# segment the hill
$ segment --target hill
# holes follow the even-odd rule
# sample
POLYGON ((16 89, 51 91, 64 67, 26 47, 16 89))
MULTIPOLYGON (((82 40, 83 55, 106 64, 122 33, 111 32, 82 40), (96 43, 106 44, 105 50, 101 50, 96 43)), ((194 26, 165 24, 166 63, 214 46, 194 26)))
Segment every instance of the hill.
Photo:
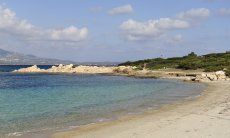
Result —
POLYGON ((47 65, 62 64, 66 64, 75 63, 71 61, 60 60, 56 59, 42 58, 37 57, 33 55, 26 55, 14 52, 7 51, 2 49, 0 49, 0 65, 32 65, 36 64, 39 65, 47 65))
POLYGON ((224 70, 228 76, 229 74, 230 76, 230 52, 222 53, 213 53, 199 56, 192 52, 186 56, 180 57, 174 57, 165 59, 163 58, 159 58, 140 60, 132 62, 129 61, 124 63, 119 64, 119 66, 125 65, 126 66, 135 66, 139 69, 147 68, 148 69, 152 70, 156 69, 173 68, 187 70, 193 70, 202 69, 207 72, 217 71, 220 70, 224 70))

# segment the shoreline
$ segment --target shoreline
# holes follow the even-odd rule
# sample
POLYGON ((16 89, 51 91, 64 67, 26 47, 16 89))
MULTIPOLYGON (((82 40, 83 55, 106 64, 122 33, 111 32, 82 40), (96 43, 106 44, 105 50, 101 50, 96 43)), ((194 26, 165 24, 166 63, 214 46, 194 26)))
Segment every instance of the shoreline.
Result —
POLYGON ((208 133, 220 133, 224 130, 226 130, 220 137, 230 136, 230 129, 228 132, 226 129, 230 127, 230 123, 226 121, 222 121, 223 116, 227 114, 230 121, 230 93, 227 93, 230 88, 230 81, 219 81, 217 82, 212 82, 204 83, 208 85, 206 89, 202 92, 200 96, 194 99, 180 102, 170 105, 165 105, 156 110, 149 110, 140 115, 124 116, 116 120, 107 122, 92 124, 81 126, 74 130, 54 133, 52 137, 55 138, 62 138, 95 137, 146 137, 156 136, 157 137, 169 137, 174 135, 170 133, 175 132, 175 137, 181 136, 184 137, 188 136, 195 137, 199 134, 198 130, 200 130, 200 136, 212 136, 208 133), (199 128, 205 126, 204 130, 208 129, 207 128, 213 121, 222 123, 219 127, 214 126, 209 128, 209 131, 205 131, 207 134, 203 132, 199 128), (193 132, 190 130, 180 131, 174 128, 182 129, 186 129, 186 127, 190 129, 194 129, 197 130, 193 132), (207 123, 198 122, 194 121, 194 119, 200 119, 207 120, 207 123), (195 123, 199 126, 195 127, 187 122, 195 123), (209 111, 211 115, 210 116, 217 116, 215 117, 209 117, 209 111), (227 128, 223 130, 223 124, 227 128), (226 106, 221 105, 226 102, 226 106), (216 115, 216 110, 221 110, 217 113, 216 115), (169 131, 168 133, 165 129, 169 129, 169 131), (179 127, 183 124, 183 128, 179 127), (215 112, 211 112, 214 110, 215 112), (172 128, 170 129, 170 125, 172 128))
MULTIPOLYGON (((191 82, 198 82, 204 83, 208 85, 206 89, 197 98, 189 99, 184 101, 176 102, 171 105, 164 105, 160 107, 156 110, 152 109, 142 113, 141 115, 129 115, 121 116, 120 118, 106 122, 100 122, 93 124, 85 125, 77 127, 77 129, 57 132, 52 135, 53 138, 60 138, 97 137, 120 137, 147 137, 156 136, 157 131, 157 137, 171 137, 169 136, 179 133, 174 137, 185 137, 191 132, 191 137, 199 137, 199 135, 193 135, 199 130, 201 136, 210 137, 209 134, 203 134, 202 130, 196 129, 204 125, 204 131, 212 122, 212 120, 207 120, 209 115, 207 115, 207 112, 210 111, 209 107, 219 106, 219 103, 212 103, 212 100, 222 102, 224 101, 223 97, 220 97, 221 94, 227 95, 228 98, 230 95, 225 91, 230 89, 230 80, 225 76, 223 72, 206 73, 202 71, 186 70, 187 71, 179 70, 156 70, 152 71, 148 70, 136 71, 129 67, 124 67, 120 68, 118 67, 109 69, 104 67, 100 68, 96 67, 82 66, 84 73, 82 73, 80 68, 72 68, 72 65, 62 66, 52 67, 48 72, 40 69, 35 66, 14 72, 15 73, 37 73, 62 74, 99 74, 132 77, 141 78, 170 79, 191 82), (176 122, 185 119, 185 121, 180 122, 179 126, 181 125, 185 127, 179 129, 189 128, 197 131, 192 134, 191 130, 186 130, 177 132, 174 128, 178 128, 178 123, 176 122), (198 119, 202 118, 208 122, 208 124, 204 124, 197 122, 198 127, 194 126, 190 128, 190 124, 194 123, 193 119, 198 119), (175 124, 170 130, 166 124, 170 121, 169 125, 175 124), (172 133, 172 134, 164 136, 165 132, 169 133, 168 132, 172 133), (93 72, 89 71, 96 68, 97 70, 93 72), (202 111, 203 116, 200 115, 200 111, 202 111), (164 123, 158 121, 162 119, 164 123), (153 132, 146 131, 151 129, 153 132), (162 130, 168 128, 167 131, 162 130), (105 70, 109 72, 104 73, 105 70), (58 72, 54 71, 58 69, 58 72)), ((221 133, 222 124, 214 129, 212 128, 206 133, 212 132, 216 132, 221 133)), ((226 109, 222 109, 230 116, 230 98, 227 101, 226 109)), ((218 118, 220 114, 211 113, 218 118)), ((230 122, 226 128, 230 128, 230 122)), ((228 132, 227 136, 230 137, 230 132, 228 132)), ((213 120, 217 121, 219 120, 214 118, 213 120)))

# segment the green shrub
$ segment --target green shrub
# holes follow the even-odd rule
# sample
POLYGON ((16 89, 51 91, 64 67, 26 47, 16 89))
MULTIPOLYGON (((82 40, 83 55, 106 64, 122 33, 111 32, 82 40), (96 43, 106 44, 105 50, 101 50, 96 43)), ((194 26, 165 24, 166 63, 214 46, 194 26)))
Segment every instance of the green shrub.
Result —
POLYGON ((187 70, 191 69, 193 70, 200 69, 204 69, 204 71, 211 72, 222 70, 226 68, 228 68, 227 72, 229 72, 230 64, 230 54, 229 52, 223 53, 213 53, 201 56, 197 56, 194 52, 192 52, 186 56, 180 57, 175 57, 164 59, 165 58, 160 58, 141 60, 133 62, 128 62, 122 63, 119 65, 124 65, 135 66, 141 69, 144 67, 148 68, 149 69, 154 69, 171 68, 175 68, 187 70))
POLYGON ((204 68, 204 71, 207 72, 214 72, 218 71, 223 70, 223 67, 219 66, 208 66, 204 68))
POLYGON ((226 76, 230 77, 230 67, 228 67, 225 71, 226 76))
POLYGON ((189 69, 194 70, 198 69, 198 65, 196 63, 188 62, 182 62, 182 64, 181 62, 177 68, 180 69, 189 70, 191 70, 189 69))

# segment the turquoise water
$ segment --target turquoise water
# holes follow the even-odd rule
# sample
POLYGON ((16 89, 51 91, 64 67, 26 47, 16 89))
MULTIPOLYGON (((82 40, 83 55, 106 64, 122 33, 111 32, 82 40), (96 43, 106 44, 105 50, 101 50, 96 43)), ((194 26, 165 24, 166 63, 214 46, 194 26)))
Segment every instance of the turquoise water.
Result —
POLYGON ((133 113, 138 113, 150 108, 154 108, 164 104, 169 104, 179 100, 183 100, 189 97, 193 97, 199 95, 204 87, 204 85, 192 83, 184 83, 179 81, 155 79, 142 79, 118 76, 92 75, 77 75, 55 74, 24 74, 0 73, 0 136, 11 134, 15 132, 35 132, 47 129, 54 129, 54 130, 66 128, 70 126, 77 126, 105 120, 109 120, 117 118, 118 116, 133 113))

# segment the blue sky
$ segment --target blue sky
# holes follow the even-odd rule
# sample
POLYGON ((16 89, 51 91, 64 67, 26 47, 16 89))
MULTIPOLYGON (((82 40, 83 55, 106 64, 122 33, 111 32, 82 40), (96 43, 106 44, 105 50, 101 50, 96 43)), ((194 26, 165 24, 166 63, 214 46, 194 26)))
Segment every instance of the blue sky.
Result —
POLYGON ((18 1, 12 0, 0 0, 1 5, 0 14, 0 48, 26 54, 31 54, 42 57, 64 59, 78 61, 121 61, 141 59, 145 58, 164 57, 181 56, 193 51, 199 54, 203 54, 213 52, 222 52, 230 50, 230 0, 224 0, 153 0, 72 0, 22 0, 18 1))

